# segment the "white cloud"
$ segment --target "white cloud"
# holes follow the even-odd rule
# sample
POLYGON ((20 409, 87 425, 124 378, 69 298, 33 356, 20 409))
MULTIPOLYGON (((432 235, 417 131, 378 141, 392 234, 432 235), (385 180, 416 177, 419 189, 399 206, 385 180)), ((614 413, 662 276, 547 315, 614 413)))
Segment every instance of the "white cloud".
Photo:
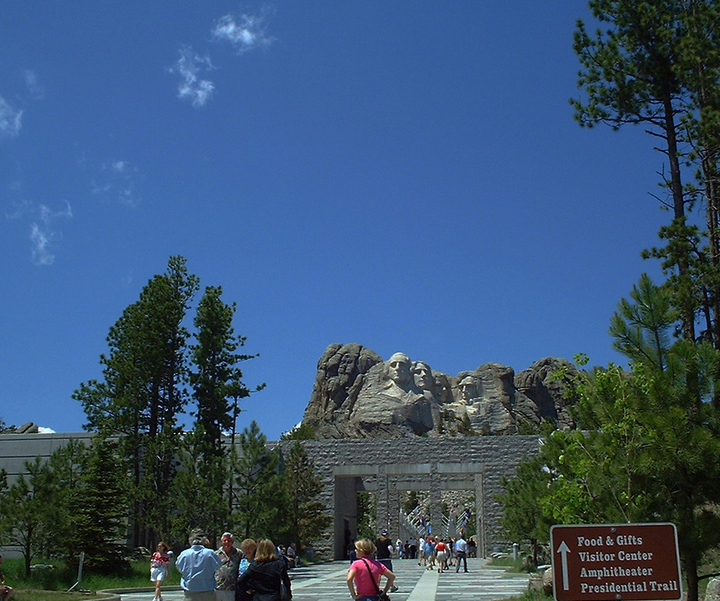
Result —
POLYGON ((50 265, 54 263, 55 257, 49 250, 50 241, 52 236, 36 223, 32 223, 30 238, 32 246, 32 260, 35 265, 50 265))
POLYGON ((190 100, 193 106, 197 108, 204 106, 213 95, 215 86, 211 80, 201 78, 202 72, 213 70, 213 66, 208 55, 200 56, 189 45, 180 49, 180 58, 168 71, 180 76, 180 82, 178 86, 178 98, 190 100))
POLYGON ((38 433, 44 434, 45 433, 52 434, 57 432, 51 428, 48 427, 38 426, 38 433))
POLYGON ((65 201, 66 206, 64 210, 54 211, 46 205, 42 204, 35 206, 31 203, 23 202, 22 211, 31 211, 39 216, 40 223, 33 221, 30 225, 30 230, 31 252, 32 262, 37 265, 52 265, 55 260, 55 256, 51 251, 52 243, 60 237, 58 233, 54 231, 52 224, 57 218, 72 218, 73 216, 71 207, 69 202, 65 201))
POLYGON ((239 16, 228 14, 219 19, 212 33, 214 39, 231 43, 239 54, 245 53, 258 47, 267 47, 275 40, 266 34, 266 27, 265 23, 272 10, 265 6, 259 14, 243 14, 239 16))
POLYGON ((16 137, 19 133, 22 123, 22 117, 23 111, 15 109, 0 96, 0 138, 5 137, 16 137))
POLYGON ((40 100, 44 98, 45 91, 44 87, 39 83, 37 75, 34 71, 30 70, 24 70, 24 76, 26 85, 30 94, 33 99, 40 100))
POLYGON ((90 180, 90 190, 93 195, 107 199, 116 200, 125 205, 133 207, 139 205, 141 198, 136 191, 135 180, 135 175, 137 171, 128 160, 108 160, 99 165, 100 172, 97 177, 90 180))

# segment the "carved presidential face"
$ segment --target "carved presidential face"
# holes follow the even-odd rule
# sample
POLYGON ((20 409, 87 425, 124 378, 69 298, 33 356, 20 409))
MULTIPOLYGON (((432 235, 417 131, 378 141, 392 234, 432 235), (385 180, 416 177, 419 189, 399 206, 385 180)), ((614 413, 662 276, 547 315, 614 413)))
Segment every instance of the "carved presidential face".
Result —
POLYGON ((397 384, 400 385, 407 383, 411 376, 411 363, 409 357, 402 353, 396 353, 386 362, 388 377, 397 384))
POLYGON ((427 363, 421 362, 415 362, 413 369, 413 374, 415 385, 422 390, 427 390, 431 389, 434 383, 434 379, 431 368, 427 363))
POLYGON ((465 377, 458 385, 460 390, 461 398, 465 402, 469 401, 477 396, 475 383, 473 379, 469 377, 465 377))

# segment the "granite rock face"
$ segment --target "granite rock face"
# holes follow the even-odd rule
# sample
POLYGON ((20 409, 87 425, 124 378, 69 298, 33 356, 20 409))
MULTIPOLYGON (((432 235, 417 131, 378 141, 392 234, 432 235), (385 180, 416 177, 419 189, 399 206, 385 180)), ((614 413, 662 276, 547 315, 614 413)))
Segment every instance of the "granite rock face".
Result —
POLYGON ((303 418, 303 424, 311 426, 319 438, 396 438, 408 436, 502 435, 535 432, 543 420, 551 421, 559 427, 568 428, 574 425, 568 410, 573 398, 566 398, 567 383, 575 371, 574 365, 564 359, 552 358, 542 359, 516 375, 512 367, 494 363, 483 364, 473 371, 463 371, 454 376, 434 371, 423 361, 413 361, 404 353, 396 353, 386 361, 374 352, 356 343, 346 345, 332 344, 325 351, 319 361, 313 392, 303 418))

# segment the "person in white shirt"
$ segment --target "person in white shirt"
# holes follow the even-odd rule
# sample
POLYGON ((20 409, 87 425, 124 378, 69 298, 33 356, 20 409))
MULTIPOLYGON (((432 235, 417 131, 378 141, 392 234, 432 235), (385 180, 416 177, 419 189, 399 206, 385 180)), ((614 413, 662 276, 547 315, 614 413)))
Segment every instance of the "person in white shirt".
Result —
POLYGON ((464 539, 461 532, 459 537, 455 543, 455 555, 457 562, 456 573, 460 572, 460 565, 462 560, 464 566, 464 570, 467 574, 468 571, 467 566, 467 554, 468 548, 467 543, 464 539))

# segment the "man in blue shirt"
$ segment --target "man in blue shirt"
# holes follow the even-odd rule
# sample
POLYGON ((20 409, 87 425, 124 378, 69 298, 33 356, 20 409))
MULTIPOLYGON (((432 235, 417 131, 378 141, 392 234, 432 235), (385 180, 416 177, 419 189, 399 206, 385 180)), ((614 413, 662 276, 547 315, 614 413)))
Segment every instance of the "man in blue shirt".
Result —
POLYGON ((215 572, 222 564, 220 557, 209 547, 209 541, 202 530, 196 529, 191 532, 188 541, 191 547, 182 552, 177 559, 176 566, 181 575, 181 586, 184 592, 184 598, 193 601, 215 601, 215 572))

